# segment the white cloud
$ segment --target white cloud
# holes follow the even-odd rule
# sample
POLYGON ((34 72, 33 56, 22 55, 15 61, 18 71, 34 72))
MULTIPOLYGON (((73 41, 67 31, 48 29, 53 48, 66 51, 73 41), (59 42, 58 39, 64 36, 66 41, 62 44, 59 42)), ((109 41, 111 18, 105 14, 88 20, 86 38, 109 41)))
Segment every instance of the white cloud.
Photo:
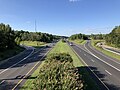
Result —
POLYGON ((69 2, 77 2, 81 0, 79 0, 69 0, 69 2))

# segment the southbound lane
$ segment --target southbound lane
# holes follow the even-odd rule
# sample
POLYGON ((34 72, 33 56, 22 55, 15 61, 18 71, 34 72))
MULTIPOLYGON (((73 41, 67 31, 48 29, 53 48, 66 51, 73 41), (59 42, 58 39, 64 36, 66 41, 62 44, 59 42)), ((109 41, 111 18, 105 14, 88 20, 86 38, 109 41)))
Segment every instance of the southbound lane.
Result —
MULTIPOLYGON (((20 89, 20 88, 24 83, 27 79, 31 78, 30 76, 34 71, 40 64, 42 59, 44 58, 47 53, 52 47, 53 46, 48 47, 44 47, 37 51, 31 54, 32 53, 28 54, 28 56, 27 57, 23 57, 24 53, 22 56, 23 58, 20 57, 20 59, 18 58, 14 59, 18 61, 14 66, 9 68, 7 65, 7 68, 2 68, 1 72, 0 73, 0 79, 1 81, 0 86, 0 90, 16 90, 20 89), (22 60, 19 64, 18 62, 22 59, 22 60), (20 60, 17 60, 18 59, 20 60)), ((14 61, 13 59, 12 61, 14 61)), ((35 78, 34 76, 33 78, 35 78)))
POLYGON ((111 63, 109 63, 103 60, 99 57, 98 57, 92 53, 90 53, 87 49, 86 51, 83 47, 76 45, 74 45, 70 47, 74 48, 73 49, 83 61, 88 68, 95 74, 94 77, 95 77, 100 81, 102 85, 100 85, 101 89, 101 90, 105 89, 106 90, 119 90, 120 88, 120 72, 118 67, 111 65, 111 63))

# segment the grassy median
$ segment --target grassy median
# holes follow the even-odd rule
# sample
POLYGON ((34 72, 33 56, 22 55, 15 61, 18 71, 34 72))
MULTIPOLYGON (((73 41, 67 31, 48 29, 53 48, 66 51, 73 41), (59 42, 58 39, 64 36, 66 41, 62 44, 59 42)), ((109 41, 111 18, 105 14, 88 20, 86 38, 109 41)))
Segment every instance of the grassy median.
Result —
POLYGON ((108 51, 98 47, 95 45, 99 42, 103 42, 100 40, 92 40, 91 43, 92 46, 106 55, 116 59, 119 60, 120 60, 120 55, 118 55, 114 53, 108 51))
MULTIPOLYGON (((79 58, 77 56, 67 44, 68 43, 65 43, 61 41, 59 42, 58 42, 54 48, 50 51, 48 55, 55 53, 67 53, 71 55, 69 56, 71 56, 73 60, 73 64, 75 67, 80 69, 81 68, 80 72, 79 72, 82 77, 83 82, 84 80, 83 85, 84 85, 83 90, 87 90, 91 89, 94 90, 98 90, 98 88, 94 81, 92 79, 89 74, 86 70, 85 67, 87 66, 85 66, 81 63, 79 58)), ((28 79, 21 89, 22 90, 32 90, 33 86, 34 88, 33 83, 35 79, 28 79)), ((45 62, 44 60, 42 63, 38 68, 32 75, 31 77, 36 77, 39 73, 41 66, 42 68, 45 62)))
POLYGON ((86 42, 86 40, 83 40, 77 39, 75 40, 71 40, 69 41, 73 42, 77 44, 84 45, 86 42))

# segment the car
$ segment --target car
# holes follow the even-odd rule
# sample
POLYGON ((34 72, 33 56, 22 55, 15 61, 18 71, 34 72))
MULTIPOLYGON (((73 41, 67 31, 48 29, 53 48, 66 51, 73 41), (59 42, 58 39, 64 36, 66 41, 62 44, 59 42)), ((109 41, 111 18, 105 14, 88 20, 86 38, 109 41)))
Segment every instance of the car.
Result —
POLYGON ((73 43, 70 43, 70 46, 73 46, 73 43))

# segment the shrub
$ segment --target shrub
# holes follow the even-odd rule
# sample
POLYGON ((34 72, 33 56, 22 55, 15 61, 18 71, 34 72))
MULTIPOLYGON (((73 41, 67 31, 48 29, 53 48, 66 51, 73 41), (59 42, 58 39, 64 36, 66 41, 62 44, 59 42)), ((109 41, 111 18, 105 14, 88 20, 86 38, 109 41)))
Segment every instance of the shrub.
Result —
POLYGON ((32 89, 37 90, 80 90, 83 86, 83 84, 81 80, 80 79, 81 76, 79 75, 78 70, 78 69, 73 66, 72 59, 69 54, 63 53, 59 54, 53 54, 47 57, 47 61, 45 64, 40 70, 39 74, 34 82, 34 88, 32 89), (49 58, 50 61, 48 61, 49 58), (72 60, 69 60, 70 59, 72 60))

